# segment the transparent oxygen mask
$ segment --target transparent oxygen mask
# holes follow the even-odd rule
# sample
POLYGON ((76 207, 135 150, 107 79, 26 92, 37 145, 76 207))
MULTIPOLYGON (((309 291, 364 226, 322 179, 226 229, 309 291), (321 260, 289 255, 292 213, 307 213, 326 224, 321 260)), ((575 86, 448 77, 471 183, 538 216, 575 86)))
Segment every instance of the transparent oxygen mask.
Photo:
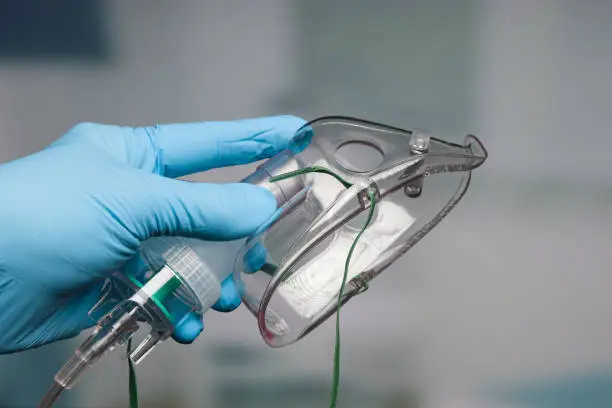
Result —
POLYGON ((341 305, 368 288, 368 283, 406 252, 440 222, 461 199, 469 186, 472 170, 480 166, 487 158, 487 151, 476 137, 468 135, 461 145, 440 140, 421 130, 408 131, 361 120, 341 117, 325 117, 311 122, 299 131, 291 148, 262 164, 246 181, 265 186, 275 194, 280 208, 272 218, 248 239, 237 260, 234 275, 244 303, 257 318, 259 329, 265 341, 272 347, 284 346, 299 340, 336 312, 342 281, 346 282, 342 292, 341 305), (367 197, 370 192, 375 198, 375 206, 372 219, 357 242, 344 279, 347 254, 362 229, 372 203, 367 197), (304 172, 305 168, 319 171, 304 172))
POLYGON ((137 364, 160 343, 170 337, 177 322, 188 313, 204 314, 220 297, 222 281, 232 274, 245 305, 256 317, 259 330, 266 343, 273 347, 285 346, 299 340, 323 322, 336 311, 340 292, 342 305, 369 287, 368 283, 407 251, 440 222, 461 199, 469 186, 472 171, 487 159, 487 151, 476 137, 467 135, 462 144, 448 143, 420 130, 409 131, 348 117, 323 117, 308 123, 295 134, 286 150, 265 161, 244 182, 259 185, 274 193, 278 210, 248 238, 230 243, 210 242, 177 237, 158 237, 144 243, 141 252, 148 271, 134 278, 118 274, 109 282, 92 314, 103 314, 87 339, 55 377, 55 383, 39 407, 50 407, 61 391, 72 386, 84 370, 93 364, 108 350, 115 350, 139 334, 145 338, 126 357, 137 364), (344 280, 346 255, 362 228, 373 204, 372 218, 356 245, 344 280))

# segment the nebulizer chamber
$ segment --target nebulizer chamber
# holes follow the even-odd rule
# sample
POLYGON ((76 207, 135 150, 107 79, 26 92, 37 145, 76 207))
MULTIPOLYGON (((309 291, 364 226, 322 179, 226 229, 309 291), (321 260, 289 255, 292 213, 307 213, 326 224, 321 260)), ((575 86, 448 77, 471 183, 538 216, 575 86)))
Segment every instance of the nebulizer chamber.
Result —
POLYGON ((482 164, 488 155, 476 137, 467 136, 463 145, 445 142, 419 130, 409 131, 356 119, 341 117, 325 117, 313 121, 302 127, 292 139, 287 149, 264 162, 242 182, 263 186, 275 196, 278 210, 253 234, 244 240, 227 243, 213 243, 181 237, 156 237, 144 243, 141 252, 148 271, 140 276, 129 277, 118 274, 109 282, 99 304, 112 310, 101 318, 89 337, 56 377, 56 386, 69 388, 83 370, 96 361, 105 351, 118 348, 141 329, 148 335, 127 357, 137 364, 158 344, 169 338, 176 323, 187 313, 203 314, 219 299, 222 281, 232 274, 244 304, 257 319, 257 325, 266 343, 273 347, 285 346, 299 340, 327 319, 336 310, 349 249, 363 226, 370 206, 375 205, 372 219, 357 243, 349 266, 341 304, 367 289, 369 282, 429 232, 460 200, 468 186, 472 170, 482 164), (429 181, 431 174, 447 173, 438 184, 429 181))

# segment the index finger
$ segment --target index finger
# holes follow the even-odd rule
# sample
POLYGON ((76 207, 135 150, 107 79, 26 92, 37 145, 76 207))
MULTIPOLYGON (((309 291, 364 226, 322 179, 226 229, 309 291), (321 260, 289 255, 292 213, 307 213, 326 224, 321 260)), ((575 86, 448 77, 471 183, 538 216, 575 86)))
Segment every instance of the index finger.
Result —
POLYGON ((217 121, 194 123, 160 125, 134 129, 145 133, 154 145, 156 170, 159 174, 169 177, 179 177, 215 168, 249 163, 270 157, 287 148, 292 137, 306 122, 303 118, 288 115, 229 121, 217 121))

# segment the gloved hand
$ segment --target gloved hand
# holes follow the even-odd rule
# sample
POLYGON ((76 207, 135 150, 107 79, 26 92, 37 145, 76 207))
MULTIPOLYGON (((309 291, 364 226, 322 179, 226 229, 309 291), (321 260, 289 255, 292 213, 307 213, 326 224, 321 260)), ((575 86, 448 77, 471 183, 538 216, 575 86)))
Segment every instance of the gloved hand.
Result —
MULTIPOLYGON (((231 240, 248 236, 277 209, 273 194, 260 187, 243 183, 218 184, 196 183, 172 179, 217 167, 244 164, 269 157, 288 146, 291 137, 305 121, 292 115, 227 122, 211 122, 135 128, 85 123, 78 125, 43 151, 0 166, 0 353, 12 352, 75 336, 95 322, 86 314, 98 299, 103 279, 118 269, 133 273, 125 265, 138 264, 137 253, 140 243, 153 236, 176 235, 212 240, 231 240)), ((189 315, 178 324, 173 337, 184 344, 193 341, 203 329, 202 320, 194 315, 189 315)), ((214 309, 228 311, 238 307, 240 300, 232 280, 223 283, 222 295, 214 309)))

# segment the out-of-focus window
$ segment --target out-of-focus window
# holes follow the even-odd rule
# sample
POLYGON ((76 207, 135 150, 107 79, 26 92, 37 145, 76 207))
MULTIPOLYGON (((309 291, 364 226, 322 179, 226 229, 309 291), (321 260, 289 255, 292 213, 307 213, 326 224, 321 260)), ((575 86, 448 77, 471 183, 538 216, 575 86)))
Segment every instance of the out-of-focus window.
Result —
POLYGON ((104 3, 100 0, 63 0, 57 1, 35 0, 0 0, 0 60, 30 60, 53 59, 84 61, 104 61, 109 55, 109 49, 105 33, 102 9, 104 3))

